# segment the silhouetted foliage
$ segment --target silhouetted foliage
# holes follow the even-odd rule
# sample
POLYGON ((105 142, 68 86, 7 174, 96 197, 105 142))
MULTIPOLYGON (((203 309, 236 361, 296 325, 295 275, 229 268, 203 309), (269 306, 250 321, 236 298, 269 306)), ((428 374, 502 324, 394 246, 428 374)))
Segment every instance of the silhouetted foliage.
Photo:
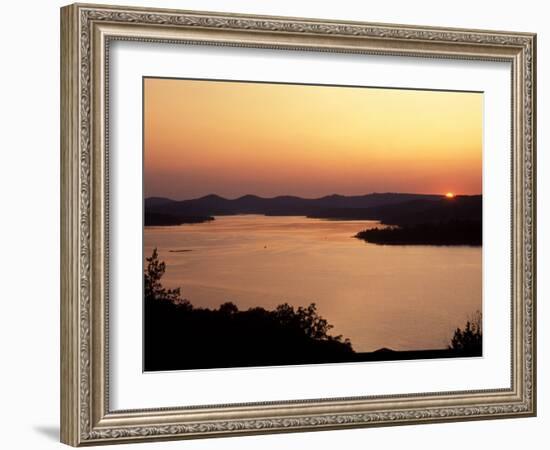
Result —
POLYGON ((183 306, 191 307, 191 304, 186 300, 181 298, 180 288, 172 289, 167 289, 163 287, 160 281, 166 270, 166 266, 164 262, 159 261, 156 247, 153 251, 152 256, 146 258, 147 266, 144 275, 144 296, 146 302, 154 300, 168 302, 183 306))
POLYGON ((225 302, 217 309, 197 308, 181 296, 180 289, 168 289, 162 286, 161 280, 166 270, 166 264, 159 260, 156 248, 150 257, 146 258, 146 266, 144 274, 144 369, 149 371, 302 364, 442 358, 478 355, 471 344, 478 330, 481 339, 481 327, 470 321, 464 330, 457 330, 449 349, 409 351, 394 351, 390 349, 375 352, 357 353, 353 350, 351 342, 340 335, 334 336, 329 333, 332 328, 328 321, 319 315, 315 303, 296 308, 286 303, 281 304, 272 311, 257 307, 242 311, 233 302, 225 302))
POLYGON ((482 317, 479 311, 474 314, 474 315, 465 325, 464 329, 457 328, 454 333, 453 337, 449 346, 450 349, 458 353, 481 356, 482 352, 482 317))
POLYGON ((151 257, 146 258, 147 264, 144 275, 145 309, 144 313, 145 330, 144 337, 146 370, 164 370, 262 365, 279 365, 342 361, 354 354, 351 343, 340 336, 333 336, 328 333, 332 326, 318 314, 315 303, 296 309, 286 303, 279 305, 273 312, 257 306, 241 312, 233 302, 226 302, 217 309, 197 308, 181 297, 180 289, 167 289, 162 286, 161 279, 166 269, 165 263, 158 260, 158 253, 155 248, 151 257))

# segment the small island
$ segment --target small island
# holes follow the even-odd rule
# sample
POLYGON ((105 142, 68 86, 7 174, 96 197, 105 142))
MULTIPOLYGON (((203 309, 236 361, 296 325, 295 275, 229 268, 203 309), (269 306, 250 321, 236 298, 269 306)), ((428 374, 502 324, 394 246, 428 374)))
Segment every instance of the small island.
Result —
POLYGON ((387 228, 377 228, 365 230, 356 234, 355 237, 366 241, 372 243, 384 245, 427 245, 450 246, 482 246, 482 227, 480 221, 466 221, 454 220, 448 222, 428 223, 400 226, 391 226, 387 228))

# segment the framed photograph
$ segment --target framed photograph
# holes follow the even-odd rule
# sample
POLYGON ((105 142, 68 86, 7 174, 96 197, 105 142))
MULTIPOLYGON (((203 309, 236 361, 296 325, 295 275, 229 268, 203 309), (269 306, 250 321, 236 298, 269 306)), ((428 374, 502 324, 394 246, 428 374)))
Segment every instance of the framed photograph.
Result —
POLYGON ((535 288, 535 131, 536 35, 529 33, 458 29, 75 4, 61 9, 62 318, 61 341, 61 441, 72 446, 158 440, 529 416, 536 415, 535 288))

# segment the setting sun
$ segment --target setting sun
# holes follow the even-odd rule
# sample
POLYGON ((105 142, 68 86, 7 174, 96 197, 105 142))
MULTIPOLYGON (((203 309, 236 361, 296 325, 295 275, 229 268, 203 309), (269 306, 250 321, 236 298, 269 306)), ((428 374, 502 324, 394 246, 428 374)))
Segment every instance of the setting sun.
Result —
POLYGON ((143 254, 143 368, 146 372, 414 359, 482 356, 481 332, 458 328, 473 312, 483 310, 482 247, 483 243, 482 182, 484 93, 478 92, 394 88, 143 77, 143 201, 142 206, 143 254), (463 333, 468 333, 467 349, 455 348, 463 333), (193 342, 193 350, 184 356, 177 346, 193 342), (337 335, 324 333, 333 326, 337 335), (185 296, 179 295, 178 287, 184 286, 185 296), (321 331, 312 328, 322 323, 321 331))
POLYGON ((183 199, 198 198, 212 193, 229 198, 251 194, 268 197, 290 194, 308 198, 315 198, 336 193, 343 195, 362 195, 369 192, 446 193, 445 188, 451 186, 462 194, 477 194, 481 191, 483 94, 475 93, 240 82, 146 78, 144 82, 144 195, 183 199))

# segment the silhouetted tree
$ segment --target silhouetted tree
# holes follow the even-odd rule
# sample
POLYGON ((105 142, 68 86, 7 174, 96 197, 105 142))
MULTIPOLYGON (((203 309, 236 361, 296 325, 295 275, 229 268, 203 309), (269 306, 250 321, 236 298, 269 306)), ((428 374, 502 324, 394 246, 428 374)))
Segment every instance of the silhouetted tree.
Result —
POLYGON ((222 303, 218 309, 196 308, 189 301, 182 299, 179 289, 167 289, 163 287, 161 281, 166 269, 164 262, 159 261, 157 249, 146 259, 147 263, 144 274, 145 299, 144 316, 144 353, 146 370, 168 370, 265 365, 301 364, 327 362, 353 361, 355 353, 349 340, 328 334, 332 326, 319 315, 314 302, 306 307, 295 308, 285 303, 270 311, 258 306, 241 312, 233 302, 222 303))
POLYGON ((449 349, 457 352, 470 354, 475 353, 481 354, 482 350, 482 317, 481 312, 477 311, 471 319, 467 321, 464 329, 457 328, 454 333, 449 349))
MULTIPOLYGON (((334 327, 329 324, 327 320, 318 315, 316 305, 317 304, 313 303, 306 307, 298 307, 296 311, 291 305, 285 303, 278 306, 275 311, 275 315, 280 323, 285 327, 294 328, 301 331, 304 335, 312 339, 342 341, 342 335, 334 336, 329 335, 328 331, 334 327)), ((345 341, 349 343, 349 339, 345 341)))
POLYGON ((161 301, 168 301, 180 305, 191 307, 191 304, 186 300, 181 298, 181 293, 180 288, 172 289, 167 289, 163 287, 160 281, 164 274, 166 269, 166 264, 158 259, 158 252, 156 248, 153 251, 152 256, 146 258, 147 264, 144 275, 144 296, 146 301, 156 300, 161 301))
POLYGON ((226 302, 222 304, 221 304, 218 310, 221 314, 231 315, 235 314, 239 312, 238 308, 234 303, 230 302, 226 302))

